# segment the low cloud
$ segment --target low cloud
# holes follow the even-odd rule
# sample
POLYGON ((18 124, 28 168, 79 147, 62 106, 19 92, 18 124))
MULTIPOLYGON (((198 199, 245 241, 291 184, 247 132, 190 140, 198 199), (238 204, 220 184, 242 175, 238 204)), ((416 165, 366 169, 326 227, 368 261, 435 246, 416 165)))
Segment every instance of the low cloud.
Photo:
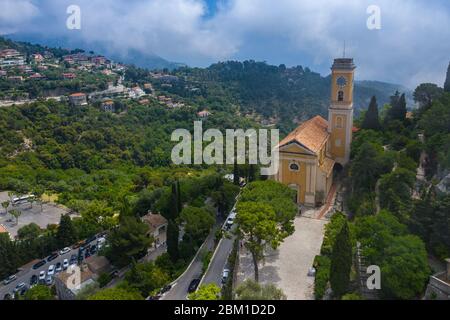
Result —
POLYGON ((0 0, 0 31, 7 29, 17 32, 28 32, 35 30, 49 36, 71 38, 94 48, 100 46, 114 52, 125 54, 129 48, 144 53, 154 53, 167 59, 195 65, 204 66, 216 61, 237 58, 253 58, 271 63, 308 64, 314 69, 327 74, 332 58, 343 55, 343 42, 347 43, 347 56, 353 56, 358 66, 359 78, 382 80, 404 84, 411 87, 425 81, 442 83, 450 55, 450 7, 446 0, 429 1, 425 0, 378 0, 374 1, 358 0, 279 0, 221 0, 213 14, 209 16, 207 3, 202 0, 77 0, 0 0), (75 2, 82 8, 82 30, 70 31, 65 28, 66 8, 75 2), (381 30, 367 30, 367 7, 373 4, 381 8, 381 30))

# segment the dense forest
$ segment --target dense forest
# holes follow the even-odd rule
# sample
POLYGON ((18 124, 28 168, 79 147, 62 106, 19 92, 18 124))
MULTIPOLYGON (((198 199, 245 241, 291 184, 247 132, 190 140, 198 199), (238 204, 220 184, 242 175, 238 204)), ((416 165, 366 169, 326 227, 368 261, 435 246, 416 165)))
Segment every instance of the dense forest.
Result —
MULTIPOLYGON (((329 102, 330 84, 330 76, 324 77, 306 67, 299 66, 288 68, 283 65, 277 66, 269 65, 264 62, 246 61, 242 62, 234 61, 213 64, 207 68, 199 68, 181 67, 169 73, 178 78, 167 80, 156 80, 146 76, 142 69, 135 68, 128 70, 128 76, 135 81, 151 81, 157 89, 172 95, 181 97, 191 104, 215 110, 237 110, 243 115, 249 115, 258 120, 265 120, 271 124, 276 123, 283 133, 287 134, 301 122, 306 120, 315 115, 319 114, 326 117, 329 102)), ((371 96, 376 95, 382 104, 389 102, 389 96, 397 90, 404 92, 408 90, 400 86, 374 81, 363 81, 355 83, 355 109, 357 113, 369 102, 371 96)))

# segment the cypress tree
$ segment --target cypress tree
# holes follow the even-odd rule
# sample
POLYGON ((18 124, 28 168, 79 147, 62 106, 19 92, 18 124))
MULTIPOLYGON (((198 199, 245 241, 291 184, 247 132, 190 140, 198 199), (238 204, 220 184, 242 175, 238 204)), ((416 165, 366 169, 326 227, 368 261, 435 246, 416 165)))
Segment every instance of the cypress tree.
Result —
POLYGON ((346 220, 339 234, 336 237, 333 247, 330 270, 330 282, 333 293, 336 297, 340 297, 346 293, 349 287, 351 266, 352 266, 352 249, 347 221, 346 220))
POLYGON ((179 235, 179 231, 178 226, 173 220, 169 220, 168 224, 167 235, 167 251, 172 261, 175 262, 178 260, 179 256, 178 241, 179 235))
POLYGON ((177 196, 177 211, 178 215, 180 214, 183 208, 182 204, 181 195, 181 188, 179 180, 177 180, 176 192, 177 196))
POLYGON ((172 186, 170 198, 170 203, 168 204, 169 208, 169 219, 174 220, 179 216, 178 202, 177 189, 176 182, 172 183, 172 186))
POLYGON ((377 103, 376 98, 374 95, 371 99, 368 110, 366 114, 362 124, 362 128, 365 129, 379 130, 381 128, 379 120, 378 106, 377 103))
POLYGON ((400 94, 397 90, 396 93, 392 96, 391 97, 391 108, 388 113, 386 121, 396 120, 403 121, 405 120, 407 110, 406 109, 406 101, 405 94, 400 95, 400 94))
POLYGON ((407 109, 405 93, 403 93, 400 98, 397 107, 397 119, 401 121, 404 121, 406 117, 407 109))
POLYGON ((71 218, 67 215, 62 215, 60 219, 60 223, 57 231, 56 238, 58 242, 58 246, 60 247, 64 247, 69 246, 75 243, 77 239, 76 231, 73 225, 71 218))
POLYGON ((447 70, 446 79, 444 85, 444 91, 450 93, 450 62, 447 70))

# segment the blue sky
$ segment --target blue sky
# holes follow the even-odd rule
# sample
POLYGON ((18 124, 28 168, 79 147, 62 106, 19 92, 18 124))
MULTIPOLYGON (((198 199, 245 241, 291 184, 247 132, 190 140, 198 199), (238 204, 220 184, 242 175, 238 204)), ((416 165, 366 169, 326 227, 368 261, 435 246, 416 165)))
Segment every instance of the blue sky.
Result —
POLYGON ((227 0, 0 0, 0 34, 13 34, 67 47, 77 46, 125 56, 130 48, 146 54, 155 54, 172 61, 183 62, 193 66, 206 66, 217 61, 232 59, 250 59, 266 61, 271 64, 302 65, 327 75, 333 58, 342 56, 343 42, 347 42, 347 56, 354 57, 358 68, 357 75, 359 79, 379 80, 402 84, 412 88, 422 82, 433 82, 442 85, 450 58, 450 1, 444 0, 227 0), (69 30, 65 27, 67 6, 77 4, 81 9, 81 30, 69 30), (369 30, 365 24, 370 15, 366 12, 368 5, 377 5, 381 11, 381 30, 369 30))

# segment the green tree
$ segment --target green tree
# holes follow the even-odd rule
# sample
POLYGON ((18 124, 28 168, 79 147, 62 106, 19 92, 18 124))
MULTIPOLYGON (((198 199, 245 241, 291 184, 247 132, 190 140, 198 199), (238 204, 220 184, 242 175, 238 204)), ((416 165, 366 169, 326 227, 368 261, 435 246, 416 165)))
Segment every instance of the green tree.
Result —
POLYGON ((398 215, 401 222, 407 222, 410 213, 412 209, 412 204, 411 195, 415 180, 415 173, 409 170, 401 168, 397 168, 396 170, 381 177, 379 186, 380 194, 380 204, 383 209, 386 209, 398 215))
POLYGON ((20 215, 21 217, 22 212, 20 210, 12 209, 14 210, 10 210, 9 214, 10 212, 10 216, 11 214, 16 220, 16 226, 18 223, 20 215))
POLYGON ((32 240, 37 238, 42 232, 41 228, 35 223, 31 223, 29 224, 24 226, 20 228, 17 232, 18 238, 21 240, 32 240))
POLYGON ((246 279, 236 290, 236 299, 239 300, 286 300, 286 297, 282 290, 276 287, 275 285, 271 284, 266 285, 262 285, 257 282, 250 279, 246 279))
POLYGON ((377 102, 375 97, 374 95, 371 99, 368 110, 365 115, 362 125, 362 129, 366 129, 379 130, 381 127, 379 120, 379 115, 377 102))
POLYGON ((5 200, 7 201, 3 201, 1 204, 3 208, 4 210, 5 208, 5 214, 8 214, 8 209, 10 202, 11 201, 5 200))
POLYGON ((137 291, 129 291, 125 289, 121 288, 110 288, 102 290, 101 290, 94 294, 89 297, 88 300, 144 300, 144 299, 141 294, 137 291))
POLYGON ((178 260, 179 256, 179 230, 178 226, 173 220, 169 220, 168 222, 167 237, 167 250, 172 262, 176 262, 178 260))
POLYGON ((130 287, 139 291, 142 296, 146 297, 150 295, 154 290, 162 287, 169 282, 170 279, 168 274, 160 268, 156 266, 153 262, 146 263, 133 263, 131 268, 124 277, 130 287))
POLYGON ((182 211, 180 216, 180 220, 184 225, 184 229, 186 234, 192 238, 197 241, 203 241, 208 234, 213 225, 214 225, 215 219, 212 214, 205 209, 191 206, 186 206, 182 211))
POLYGON ((381 153, 374 144, 369 142, 365 142, 360 146, 359 150, 354 159, 351 166, 351 171, 350 173, 352 178, 354 191, 357 192, 372 192, 375 190, 375 186, 381 172, 381 165, 379 160, 381 153))
POLYGON ((263 258, 263 254, 266 247, 269 246, 276 249, 287 235, 279 227, 274 209, 270 205, 259 203, 243 202, 238 204, 237 209, 237 214, 236 219, 238 224, 239 230, 242 235, 246 248, 250 251, 253 260, 255 277, 255 281, 259 282, 259 272, 258 263, 263 258))
POLYGON ((394 120, 398 120, 402 122, 405 120, 407 110, 406 107, 406 98, 404 92, 401 96, 397 90, 396 92, 391 98, 391 108, 388 113, 387 119, 385 119, 389 122, 394 120))
POLYGON ((34 196, 36 203, 37 201, 40 206, 41 210, 42 213, 43 209, 43 201, 42 197, 43 197, 45 191, 43 187, 39 186, 38 186, 33 189, 33 193, 35 197, 34 196))
POLYGON ((77 235, 76 230, 69 215, 64 213, 61 217, 56 236, 56 238, 60 247, 65 247, 73 245, 78 239, 77 235))
POLYGON ((427 253, 424 244, 418 237, 410 235, 398 237, 393 238, 385 252, 385 256, 380 266, 382 279, 382 291, 387 297, 397 299, 409 299, 418 298, 423 291, 430 274, 430 270, 428 264, 427 253))
POLYGON ((443 93, 443 90, 435 84, 431 83, 423 83, 418 86, 413 93, 414 101, 419 104, 419 107, 422 108, 426 109, 430 107, 433 103, 436 100, 440 99, 443 93))
POLYGON ((43 285, 36 285, 28 290, 25 294, 24 298, 26 299, 24 300, 54 300, 55 298, 51 291, 52 290, 48 287, 43 285))
POLYGON ((16 244, 12 241, 7 233, 0 233, 0 278, 4 278, 16 272, 17 268, 20 264, 18 248, 16 244))
POLYGON ((207 285, 203 285, 199 287, 197 291, 194 292, 189 294, 188 297, 189 300, 218 300, 220 299, 220 295, 221 289, 215 284, 209 284, 207 285))
POLYGON ((121 222, 118 228, 113 229, 109 237, 110 246, 107 251, 106 256, 116 267, 123 267, 129 264, 134 259, 138 259, 146 254, 148 247, 152 244, 153 239, 147 235, 149 229, 147 225, 134 217, 127 216, 121 219, 121 222))
POLYGON ((352 248, 348 224, 349 223, 345 222, 334 243, 331 259, 330 274, 330 282, 333 293, 336 297, 340 297, 346 293, 349 287, 350 277, 350 273, 352 265, 352 248))

